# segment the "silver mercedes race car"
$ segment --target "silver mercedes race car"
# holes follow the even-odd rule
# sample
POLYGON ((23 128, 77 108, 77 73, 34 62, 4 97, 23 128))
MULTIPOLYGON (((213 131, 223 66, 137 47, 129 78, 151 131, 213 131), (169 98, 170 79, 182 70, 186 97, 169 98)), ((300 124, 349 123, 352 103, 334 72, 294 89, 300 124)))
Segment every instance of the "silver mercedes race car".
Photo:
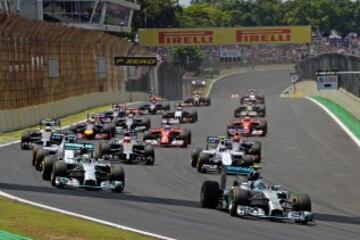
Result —
POLYGON ((101 190, 110 190, 116 192, 122 192, 124 188, 125 184, 125 174, 123 169, 120 164, 112 164, 108 161, 93 158, 82 155, 74 159, 74 162, 71 164, 66 164, 65 161, 59 161, 55 162, 53 168, 51 176, 51 181, 52 185, 58 188, 66 188, 64 187, 79 188, 101 190))
POLYGON ((311 201, 308 195, 296 193, 285 190, 278 185, 267 185, 261 180, 255 178, 246 182, 239 183, 236 179, 232 186, 226 187, 226 174, 223 174, 220 185, 217 181, 205 181, 202 186, 201 191, 201 206, 204 208, 216 208, 227 211, 229 212, 231 216, 239 216, 243 218, 248 217, 252 217, 276 220, 288 220, 303 224, 313 221, 313 214, 311 208, 311 201))

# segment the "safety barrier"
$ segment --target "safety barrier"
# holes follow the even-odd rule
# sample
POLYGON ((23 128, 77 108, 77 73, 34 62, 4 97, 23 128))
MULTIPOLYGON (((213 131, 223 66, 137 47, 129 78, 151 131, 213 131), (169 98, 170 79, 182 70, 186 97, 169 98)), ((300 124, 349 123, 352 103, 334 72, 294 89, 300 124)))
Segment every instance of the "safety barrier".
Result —
MULTIPOLYGON (((336 53, 329 53, 327 54, 323 54, 316 57, 310 58, 305 60, 301 62, 296 65, 296 70, 299 75, 304 79, 310 79, 315 80, 316 78, 315 73, 320 70, 323 71, 331 70, 330 71, 336 70, 341 71, 360 71, 360 58, 355 56, 344 55, 336 53)), ((339 87, 349 92, 358 97, 360 97, 360 74, 343 74, 339 76, 339 87)))

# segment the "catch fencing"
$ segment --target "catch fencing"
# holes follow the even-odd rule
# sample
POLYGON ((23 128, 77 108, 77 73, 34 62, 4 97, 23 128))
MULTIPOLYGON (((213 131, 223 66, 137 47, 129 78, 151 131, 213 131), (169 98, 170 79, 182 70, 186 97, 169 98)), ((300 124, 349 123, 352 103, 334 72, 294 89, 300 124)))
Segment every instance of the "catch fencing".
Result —
MULTIPOLYGON (((101 92, 125 91, 126 72, 124 67, 114 66, 113 60, 114 56, 139 55, 151 55, 146 49, 134 45, 130 42, 102 32, 84 30, 57 23, 52 23, 29 20, 16 16, 0 13, 0 20, 0 110, 17 109, 62 100, 72 97, 101 92)), ((137 77, 142 78, 149 73, 150 68, 139 68, 137 72, 137 77)))
MULTIPOLYGON (((355 56, 346 55, 335 53, 329 53, 327 54, 323 54, 313 58, 309 58, 301 62, 296 65, 296 72, 300 75, 302 79, 311 79, 316 80, 316 72, 320 70, 321 71, 360 71, 360 58, 355 56)), ((339 87, 349 92, 358 97, 360 97, 360 74, 342 74, 338 76, 339 82, 339 87)))

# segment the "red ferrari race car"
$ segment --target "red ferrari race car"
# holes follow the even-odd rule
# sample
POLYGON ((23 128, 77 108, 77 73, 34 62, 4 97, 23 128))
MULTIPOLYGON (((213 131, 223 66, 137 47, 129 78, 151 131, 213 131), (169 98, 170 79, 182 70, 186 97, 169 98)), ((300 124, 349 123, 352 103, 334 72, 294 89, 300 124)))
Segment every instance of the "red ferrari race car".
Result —
POLYGON ((69 130, 74 133, 75 133, 78 139, 110 139, 115 136, 115 124, 112 123, 108 124, 104 124, 95 120, 97 119, 92 117, 94 116, 89 116, 88 120, 85 122, 80 123, 70 126, 69 130))
POLYGON ((187 129, 183 130, 177 127, 172 127, 169 125, 167 125, 162 128, 151 129, 151 130, 144 133, 143 137, 143 141, 148 144, 150 144, 154 146, 169 147, 187 147, 188 144, 191 144, 191 131, 187 129))
POLYGON ((227 132, 228 136, 232 136, 236 134, 236 133, 240 133, 241 136, 249 136, 247 137, 254 136, 265 136, 267 133, 267 121, 265 120, 261 120, 252 118, 248 116, 244 117, 246 118, 240 118, 234 119, 232 123, 227 126, 227 132))
POLYGON ((211 102, 211 99, 207 97, 204 97, 200 91, 196 91, 194 92, 193 93, 193 97, 191 98, 185 99, 183 103, 179 103, 175 105, 178 107, 197 107, 206 106, 210 106, 211 102))

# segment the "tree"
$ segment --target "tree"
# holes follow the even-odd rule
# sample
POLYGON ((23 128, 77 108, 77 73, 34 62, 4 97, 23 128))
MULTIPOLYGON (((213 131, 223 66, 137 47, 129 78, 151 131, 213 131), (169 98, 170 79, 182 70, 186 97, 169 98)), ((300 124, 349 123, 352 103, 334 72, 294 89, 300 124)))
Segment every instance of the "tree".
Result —
POLYGON ((183 69, 187 71, 197 71, 200 67, 203 61, 203 57, 201 51, 198 47, 173 47, 172 52, 173 60, 174 64, 179 66, 183 69))

